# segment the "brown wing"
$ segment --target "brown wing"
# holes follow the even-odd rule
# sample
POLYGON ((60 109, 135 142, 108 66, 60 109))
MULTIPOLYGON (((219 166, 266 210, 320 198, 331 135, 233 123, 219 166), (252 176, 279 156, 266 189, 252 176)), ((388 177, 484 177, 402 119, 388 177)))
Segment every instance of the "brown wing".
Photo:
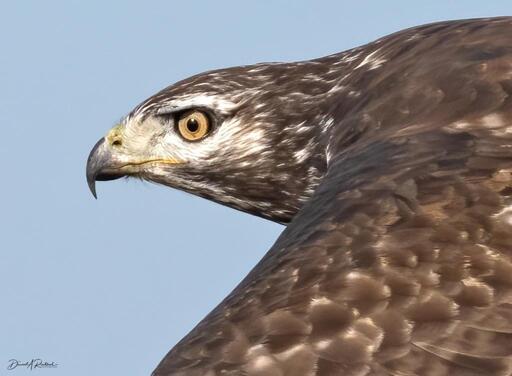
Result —
MULTIPOLYGON (((238 287, 164 358, 152 375, 172 375, 325 376, 344 375, 512 375, 512 27, 509 19, 494 26, 463 29, 461 45, 450 44, 456 33, 452 29, 442 45, 432 49, 431 63, 413 58, 413 50, 404 51, 383 69, 360 75, 368 93, 351 111, 335 109, 333 115, 339 114, 336 127, 329 142, 330 164, 327 174, 310 201, 294 219, 270 251, 238 287)), ((392 38, 380 43, 380 49, 397 42, 392 38)))

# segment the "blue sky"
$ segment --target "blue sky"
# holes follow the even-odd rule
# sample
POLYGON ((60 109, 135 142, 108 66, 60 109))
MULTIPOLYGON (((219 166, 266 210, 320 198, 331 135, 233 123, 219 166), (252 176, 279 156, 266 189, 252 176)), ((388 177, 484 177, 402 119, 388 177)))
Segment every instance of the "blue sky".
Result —
POLYGON ((149 375, 165 353, 231 290, 268 249, 284 227, 172 190, 147 183, 124 180, 98 184, 99 200, 95 201, 88 191, 84 176, 87 154, 94 143, 132 107, 161 88, 190 75, 215 68, 267 61, 287 61, 313 58, 351 48, 403 28, 438 20, 511 14, 510 1, 277 1, 109 1, 68 1, 11 1, 2 3, 0 14, 0 159, 2 163, 0 194, 0 299, 0 375, 25 375, 26 369, 5 370, 10 358, 26 361, 37 357, 58 363, 57 369, 32 371, 52 375, 149 375))

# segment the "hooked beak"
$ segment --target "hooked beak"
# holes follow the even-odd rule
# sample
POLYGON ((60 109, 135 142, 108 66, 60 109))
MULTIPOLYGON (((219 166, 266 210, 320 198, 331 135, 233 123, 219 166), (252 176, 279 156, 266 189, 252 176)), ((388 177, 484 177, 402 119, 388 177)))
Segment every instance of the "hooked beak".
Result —
POLYGON ((103 181, 114 180, 126 176, 131 176, 139 174, 144 171, 158 165, 174 165, 184 163, 170 156, 147 158, 149 157, 141 158, 133 157, 125 154, 114 149, 112 144, 109 140, 109 136, 99 140, 92 149, 87 160, 86 175, 89 188, 94 197, 97 198, 96 189, 95 185, 97 181, 103 181))
POLYGON ((122 177, 126 174, 120 169, 121 165, 115 162, 111 152, 107 146, 108 145, 104 137, 95 144, 88 157, 86 171, 87 182, 90 190, 94 197, 97 198, 95 185, 96 181, 104 181, 117 179, 122 177))

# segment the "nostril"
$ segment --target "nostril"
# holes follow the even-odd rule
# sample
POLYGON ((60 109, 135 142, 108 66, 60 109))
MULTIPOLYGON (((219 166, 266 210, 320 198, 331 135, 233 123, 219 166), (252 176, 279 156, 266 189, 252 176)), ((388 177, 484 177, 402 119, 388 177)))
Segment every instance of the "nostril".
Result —
POLYGON ((121 146, 122 144, 121 140, 117 139, 116 139, 112 141, 111 145, 117 147, 121 146))

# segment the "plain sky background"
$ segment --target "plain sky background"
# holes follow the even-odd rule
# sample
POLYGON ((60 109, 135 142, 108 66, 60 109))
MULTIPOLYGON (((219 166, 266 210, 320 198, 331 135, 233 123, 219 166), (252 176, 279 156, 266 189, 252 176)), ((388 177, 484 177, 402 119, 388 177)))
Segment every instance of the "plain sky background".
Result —
POLYGON ((0 207, 0 375, 29 375, 26 369, 5 370, 11 357, 23 361, 38 357, 58 363, 58 369, 33 370, 33 375, 149 375, 167 351, 231 290, 270 247, 284 227, 166 188, 143 182, 124 180, 98 184, 99 200, 95 201, 87 189, 84 172, 87 155, 94 143, 132 107, 161 88, 190 75, 215 68, 267 61, 288 61, 314 58, 354 47, 403 28, 439 20, 512 14, 512 1, 250 1, 0 1, 0 158, 1 164, 0 207))

